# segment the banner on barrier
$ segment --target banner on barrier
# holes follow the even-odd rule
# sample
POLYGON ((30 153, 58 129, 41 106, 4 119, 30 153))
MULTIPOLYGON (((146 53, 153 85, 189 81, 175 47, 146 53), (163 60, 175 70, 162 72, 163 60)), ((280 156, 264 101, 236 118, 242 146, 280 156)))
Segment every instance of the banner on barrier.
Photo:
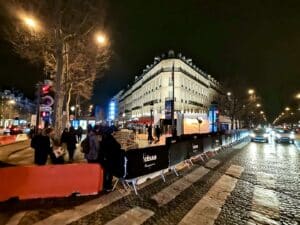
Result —
POLYGON ((165 139, 168 147, 169 157, 169 166, 172 166, 177 164, 187 159, 188 157, 188 149, 190 148, 191 144, 190 142, 185 140, 181 137, 174 138, 170 137, 169 137, 165 139))
POLYGON ((165 146, 152 146, 154 147, 149 147, 140 149, 136 149, 128 150, 126 153, 126 157, 127 161, 125 166, 126 170, 126 179, 129 179, 138 177, 155 172, 168 168, 169 163, 168 150, 165 146))
POLYGON ((200 154, 203 153, 203 138, 199 135, 192 135, 189 137, 190 141, 191 144, 189 149, 188 152, 189 157, 192 157, 200 154))

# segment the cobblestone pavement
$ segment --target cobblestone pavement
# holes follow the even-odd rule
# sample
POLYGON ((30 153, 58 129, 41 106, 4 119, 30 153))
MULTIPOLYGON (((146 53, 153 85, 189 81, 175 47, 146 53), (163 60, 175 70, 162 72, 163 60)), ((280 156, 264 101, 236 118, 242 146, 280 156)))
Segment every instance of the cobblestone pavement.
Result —
POLYGON ((197 161, 191 168, 185 167, 179 171, 179 178, 170 172, 167 174, 165 183, 159 178, 152 179, 139 186, 138 191, 139 195, 135 195, 133 191, 129 192, 124 191, 120 185, 117 190, 111 193, 92 196, 73 197, 61 199, 52 199, 4 202, 0 204, 0 224, 13 225, 25 225, 70 224, 75 225, 98 224, 124 225, 131 224, 160 224, 164 225, 175 224, 207 225, 205 224, 229 225, 244 224, 251 225, 255 224, 294 225, 300 224, 300 151, 293 145, 253 143, 236 145, 234 148, 225 150, 215 156, 208 162, 197 161))

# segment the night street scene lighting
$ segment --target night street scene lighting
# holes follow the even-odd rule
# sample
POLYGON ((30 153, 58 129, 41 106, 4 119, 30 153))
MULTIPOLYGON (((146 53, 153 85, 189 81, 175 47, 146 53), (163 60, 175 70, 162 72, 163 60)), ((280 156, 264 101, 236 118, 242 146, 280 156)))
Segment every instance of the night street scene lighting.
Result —
POLYGON ((273 224, 299 224, 300 116, 300 56, 300 1, 208 1, 164 1, 54 0, 9 0, 0 2, 0 69, 0 225, 30 225, 105 224, 190 225, 273 224))

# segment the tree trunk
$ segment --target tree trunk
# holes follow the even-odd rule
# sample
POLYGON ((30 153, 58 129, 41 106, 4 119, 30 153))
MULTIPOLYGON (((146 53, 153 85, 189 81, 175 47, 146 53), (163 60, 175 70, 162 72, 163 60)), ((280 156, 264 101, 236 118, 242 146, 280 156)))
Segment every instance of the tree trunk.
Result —
POLYGON ((59 137, 61 133, 63 128, 62 120, 63 122, 63 113, 64 93, 64 87, 63 83, 64 79, 63 80, 64 68, 64 62, 63 49, 64 45, 62 40, 57 43, 56 52, 56 66, 55 87, 55 94, 54 115, 54 125, 55 135, 59 137))
POLYGON ((69 112, 70 107, 71 95, 73 84, 71 83, 69 88, 68 93, 66 104, 66 111, 65 109, 66 113, 66 127, 69 127, 70 125, 70 118, 69 114, 70 116, 70 110, 69 112))

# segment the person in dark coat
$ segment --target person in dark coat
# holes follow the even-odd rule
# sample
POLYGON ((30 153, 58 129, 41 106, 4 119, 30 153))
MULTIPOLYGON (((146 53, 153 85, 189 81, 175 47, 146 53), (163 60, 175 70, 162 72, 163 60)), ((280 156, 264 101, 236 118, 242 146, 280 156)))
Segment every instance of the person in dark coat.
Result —
POLYGON ((88 126, 87 133, 88 131, 87 136, 89 147, 88 153, 87 151, 85 154, 85 158, 87 159, 88 163, 98 163, 99 159, 98 157, 99 151, 99 147, 100 143, 97 137, 97 130, 94 129, 90 126, 88 126))
POLYGON ((68 128, 65 128, 62 133, 61 137, 60 142, 61 145, 64 150, 67 150, 67 144, 69 136, 69 133, 68 128))
POLYGON ((147 128, 148 136, 148 140, 149 144, 151 144, 153 140, 152 131, 152 125, 148 125, 150 126, 147 128))
POLYGON ((76 149, 76 144, 77 142, 76 135, 74 127, 71 126, 69 130, 68 136, 67 139, 67 148, 69 155, 69 162, 73 162, 74 154, 74 153, 76 149))
POLYGON ((50 145, 50 141, 48 137, 44 134, 42 134, 42 130, 40 129, 39 129, 37 134, 32 138, 31 142, 31 146, 34 150, 34 163, 38 165, 45 165, 47 161, 48 156, 51 150, 50 145))
POLYGON ((160 141, 161 131, 160 127, 157 125, 155 128, 155 134, 157 138, 157 142, 159 142, 160 141))
POLYGON ((82 138, 83 130, 81 126, 79 126, 76 132, 78 143, 80 143, 82 138))
POLYGON ((112 172, 114 168, 114 158, 121 149, 121 146, 112 135, 113 131, 111 128, 107 128, 103 133, 101 142, 100 143, 100 153, 99 160, 100 158, 100 163, 104 168, 104 190, 109 191, 113 190, 112 189, 112 180, 113 176, 112 172))

